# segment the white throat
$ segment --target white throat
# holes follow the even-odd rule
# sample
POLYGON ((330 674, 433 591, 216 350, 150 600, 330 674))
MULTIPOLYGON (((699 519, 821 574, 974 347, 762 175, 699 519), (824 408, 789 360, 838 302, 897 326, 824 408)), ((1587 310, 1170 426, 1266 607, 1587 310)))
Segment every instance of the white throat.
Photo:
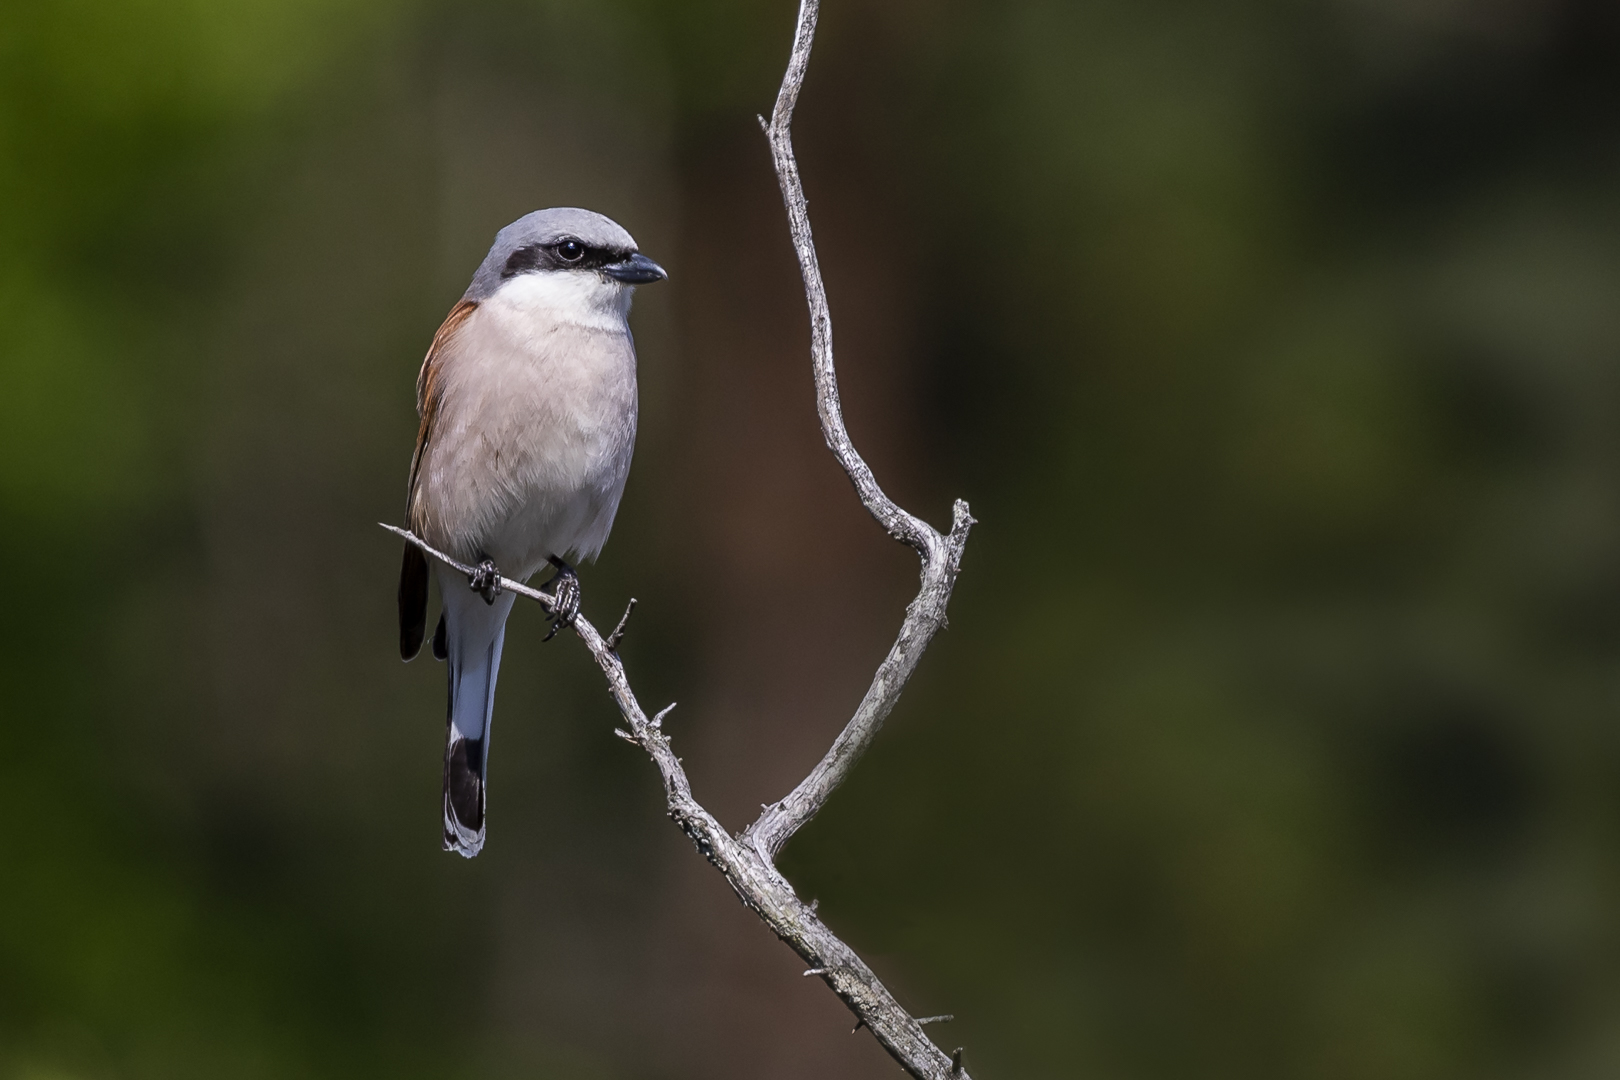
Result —
POLYGON ((555 270, 521 273, 505 281, 482 305, 556 325, 571 325, 598 330, 623 332, 626 328, 634 288, 596 271, 580 270, 555 270))

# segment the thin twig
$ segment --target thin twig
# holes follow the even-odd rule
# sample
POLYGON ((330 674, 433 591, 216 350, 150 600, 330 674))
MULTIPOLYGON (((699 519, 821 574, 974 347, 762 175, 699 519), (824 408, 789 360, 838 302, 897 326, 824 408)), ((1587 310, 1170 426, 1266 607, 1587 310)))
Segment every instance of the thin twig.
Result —
POLYGON ((632 597, 629 601, 623 615, 614 629, 608 637, 606 643, 608 648, 616 652, 625 635, 630 618, 638 603, 637 599, 632 597))
POLYGON ((910 605, 898 636, 849 723, 814 770, 786 798, 766 808, 744 835, 767 859, 774 859, 791 836, 816 814, 866 751, 896 703, 933 635, 944 625, 946 608, 973 520, 964 501, 954 503, 951 532, 946 536, 896 505, 882 490, 873 473, 852 443, 843 420, 834 362, 831 318, 791 138, 791 122, 809 59, 818 11, 818 0, 802 0, 793 48, 769 124, 764 126, 787 213, 791 237, 799 262, 810 314, 812 363, 818 411, 825 441, 848 476, 865 508, 891 536, 913 548, 922 560, 920 592, 910 605))
MULTIPOLYGON (((415 545, 427 554, 471 578, 478 572, 478 568, 465 564, 430 546, 410 531, 390 524, 378 522, 381 527, 415 545)), ((519 581, 496 574, 494 591, 511 591, 541 603, 549 614, 555 610, 555 600, 551 595, 529 586, 519 581)))

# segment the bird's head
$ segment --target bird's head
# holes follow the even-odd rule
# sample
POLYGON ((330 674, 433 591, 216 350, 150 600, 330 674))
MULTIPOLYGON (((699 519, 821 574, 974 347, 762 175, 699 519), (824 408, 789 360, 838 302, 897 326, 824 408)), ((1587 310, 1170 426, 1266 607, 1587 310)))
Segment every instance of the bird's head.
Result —
POLYGON ((500 230, 489 253, 477 271, 464 299, 482 301, 514 282, 527 291, 538 291, 590 307, 628 307, 629 295, 634 286, 667 279, 667 273, 656 262, 640 253, 632 236, 609 217, 578 208, 551 208, 530 213, 500 230))

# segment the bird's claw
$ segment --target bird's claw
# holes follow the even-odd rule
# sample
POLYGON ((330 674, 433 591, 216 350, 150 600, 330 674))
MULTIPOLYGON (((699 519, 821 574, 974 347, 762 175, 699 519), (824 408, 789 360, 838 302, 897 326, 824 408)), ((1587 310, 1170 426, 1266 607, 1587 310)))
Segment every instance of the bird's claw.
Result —
POLYGON ((502 591, 501 576, 495 564, 489 559, 485 559, 477 565, 469 576, 469 585, 472 590, 480 594, 487 604, 492 605, 502 591))
POLYGON ((558 560, 552 560, 557 567, 557 573, 548 584, 554 601, 551 629, 542 641, 549 641, 560 631, 572 627, 579 613, 581 604, 581 593, 578 578, 573 568, 558 560))

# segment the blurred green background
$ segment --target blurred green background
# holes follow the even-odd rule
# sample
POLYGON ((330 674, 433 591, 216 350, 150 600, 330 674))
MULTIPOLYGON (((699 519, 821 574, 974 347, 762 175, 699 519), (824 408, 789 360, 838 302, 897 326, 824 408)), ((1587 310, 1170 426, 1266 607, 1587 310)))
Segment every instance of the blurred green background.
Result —
MULTIPOLYGON (((834 311, 851 430, 893 494, 938 524, 961 494, 979 519, 945 633, 867 762, 784 857, 788 874, 916 1012, 956 1014, 935 1036, 986 1078, 1603 1078, 1620 1071, 1620 12, 1603 0, 888 0, 828 3, 796 131, 834 311)), ((673 278, 637 298, 644 430, 616 537, 584 578, 586 612, 601 625, 642 599, 624 655, 645 704, 681 703, 668 722, 701 798, 735 829, 804 773, 857 702, 915 584, 915 561, 864 517, 814 427, 802 297, 756 113, 770 107, 794 18, 791 1, 9 0, 0 11, 0 537, 9 586, 1 656, 0 1075, 27 1080, 223 1077, 880 1077, 895 1067, 668 825, 651 765, 611 735, 613 709, 577 641, 542 643, 538 611, 513 618, 497 711, 488 850, 471 864, 438 851, 443 669, 398 663, 392 622, 398 545, 373 523, 401 517, 420 356, 499 226, 534 207, 583 204, 620 219, 673 278)))

